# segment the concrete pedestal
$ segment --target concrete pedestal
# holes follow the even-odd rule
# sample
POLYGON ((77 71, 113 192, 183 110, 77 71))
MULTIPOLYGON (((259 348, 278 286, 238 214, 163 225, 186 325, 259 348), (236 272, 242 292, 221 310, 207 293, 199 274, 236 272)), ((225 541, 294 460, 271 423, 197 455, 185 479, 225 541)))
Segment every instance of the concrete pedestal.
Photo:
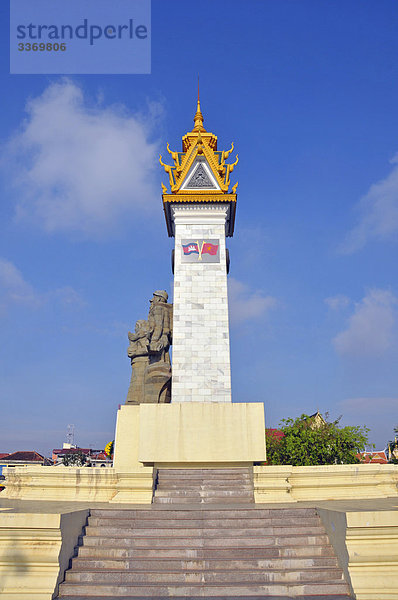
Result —
POLYGON ((262 403, 189 402, 170 404, 142 404, 138 406, 123 405, 118 413, 115 442, 114 466, 117 471, 122 472, 134 471, 143 465, 189 467, 249 464, 265 460, 265 439, 264 408, 262 403))

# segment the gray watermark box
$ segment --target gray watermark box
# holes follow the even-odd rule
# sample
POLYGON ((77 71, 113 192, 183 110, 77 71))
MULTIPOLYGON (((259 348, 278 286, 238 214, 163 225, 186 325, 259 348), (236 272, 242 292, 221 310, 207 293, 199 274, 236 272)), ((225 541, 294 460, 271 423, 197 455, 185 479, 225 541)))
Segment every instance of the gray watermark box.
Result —
POLYGON ((149 74, 151 70, 151 9, 150 0, 10 0, 10 73, 15 74, 149 74))

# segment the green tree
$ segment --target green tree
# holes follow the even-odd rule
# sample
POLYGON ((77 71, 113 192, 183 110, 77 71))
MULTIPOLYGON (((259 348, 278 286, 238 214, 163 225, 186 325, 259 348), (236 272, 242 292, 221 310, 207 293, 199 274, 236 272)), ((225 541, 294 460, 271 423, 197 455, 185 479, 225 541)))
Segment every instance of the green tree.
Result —
POLYGON ((340 416, 336 421, 329 422, 327 413, 321 425, 315 426, 311 417, 303 413, 299 418, 294 419, 290 418, 281 420, 279 428, 285 436, 278 439, 273 432, 266 433, 267 453, 267 464, 300 466, 309 465, 350 464, 360 462, 356 455, 357 453, 365 450, 368 443, 368 427, 339 426, 340 416))
POLYGON ((66 455, 63 458, 63 464, 66 466, 73 466, 80 467, 84 465, 86 463, 87 459, 84 453, 79 449, 76 452, 64 454, 66 455))
POLYGON ((397 454, 398 446, 397 436, 398 434, 398 427, 397 425, 394 429, 395 437, 394 441, 389 441, 388 444, 388 454, 391 455, 389 462, 394 464, 398 464, 398 459, 395 455, 397 454))

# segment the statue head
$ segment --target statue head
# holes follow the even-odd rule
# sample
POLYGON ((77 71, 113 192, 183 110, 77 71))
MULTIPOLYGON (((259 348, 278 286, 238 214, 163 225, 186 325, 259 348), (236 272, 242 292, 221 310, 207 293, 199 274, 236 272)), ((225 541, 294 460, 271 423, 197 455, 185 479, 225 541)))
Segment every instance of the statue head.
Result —
POLYGON ((167 302, 168 298, 168 295, 166 291, 164 290, 155 290, 157 291, 153 292, 153 297, 152 301, 158 302, 160 301, 167 302))
POLYGON ((148 322, 145 320, 137 320, 136 323, 135 327, 135 331, 136 333, 140 333, 148 329, 148 322))

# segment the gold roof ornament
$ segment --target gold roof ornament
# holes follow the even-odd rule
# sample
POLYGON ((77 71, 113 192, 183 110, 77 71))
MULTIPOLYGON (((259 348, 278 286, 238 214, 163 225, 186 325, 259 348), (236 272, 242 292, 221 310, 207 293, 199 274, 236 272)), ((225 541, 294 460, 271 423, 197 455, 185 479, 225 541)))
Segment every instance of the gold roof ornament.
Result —
POLYGON ((194 119, 194 128, 182 137, 182 152, 171 150, 167 142, 167 151, 173 161, 172 165, 164 163, 160 154, 159 161, 169 178, 170 191, 162 184, 162 196, 169 235, 173 235, 173 227, 170 209, 170 203, 184 203, 221 202, 230 204, 229 235, 233 235, 233 230, 237 196, 236 192, 237 182, 230 191, 230 176, 238 162, 238 154, 234 162, 230 163, 225 162, 235 148, 232 142, 230 149, 225 151, 217 151, 217 136, 205 129, 203 125, 204 119, 201 109, 198 81, 198 92, 197 107, 194 119))
POLYGON ((200 102, 199 81, 199 76, 198 79, 198 91, 197 110, 194 119, 194 131, 199 131, 200 133, 201 128, 204 132, 203 123, 204 119, 201 111, 200 102))

